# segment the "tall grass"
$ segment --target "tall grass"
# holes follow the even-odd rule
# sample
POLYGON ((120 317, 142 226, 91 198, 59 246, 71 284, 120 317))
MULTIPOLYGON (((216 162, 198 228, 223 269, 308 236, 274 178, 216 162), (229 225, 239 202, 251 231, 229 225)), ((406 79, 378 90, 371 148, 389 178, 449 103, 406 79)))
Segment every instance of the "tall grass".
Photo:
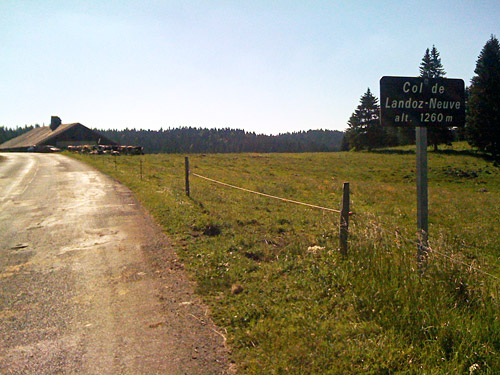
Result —
POLYGON ((139 178, 139 157, 118 157, 116 172, 111 156, 79 156, 132 188, 173 240, 179 255, 197 283, 197 290, 211 307, 213 319, 226 331, 240 374, 472 374, 500 374, 500 325, 498 296, 499 256, 500 171, 489 162, 465 152, 429 153, 430 243, 435 252, 429 253, 428 266, 422 276, 416 269, 415 155, 409 147, 383 153, 190 155, 191 170, 202 175, 254 190, 332 208, 339 208, 343 181, 351 182, 353 216, 351 220, 349 254, 345 259, 338 252, 339 216, 335 214, 288 204, 220 186, 191 177, 191 199, 184 195, 184 157, 179 155, 143 155, 144 179, 139 178))

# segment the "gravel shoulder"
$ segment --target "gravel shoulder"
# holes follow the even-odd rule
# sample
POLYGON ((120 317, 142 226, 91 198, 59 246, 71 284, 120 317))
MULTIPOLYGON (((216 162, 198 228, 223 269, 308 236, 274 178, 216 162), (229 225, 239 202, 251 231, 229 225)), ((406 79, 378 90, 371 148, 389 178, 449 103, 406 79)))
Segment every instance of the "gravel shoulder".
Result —
POLYGON ((231 374, 224 334, 211 322, 208 310, 194 293, 194 289, 167 238, 126 187, 86 165, 61 155, 45 154, 4 154, 0 166, 0 288, 0 373, 11 374, 104 374, 231 374))

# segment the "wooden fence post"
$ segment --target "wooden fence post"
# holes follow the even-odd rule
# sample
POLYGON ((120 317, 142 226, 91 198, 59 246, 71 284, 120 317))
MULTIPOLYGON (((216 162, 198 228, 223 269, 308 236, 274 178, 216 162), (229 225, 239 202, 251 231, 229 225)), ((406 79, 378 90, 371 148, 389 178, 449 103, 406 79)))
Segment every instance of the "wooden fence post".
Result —
POLYGON ((185 186, 186 194, 189 198, 190 197, 190 193, 189 174, 189 158, 187 157, 185 157, 185 186))
POLYGON ((340 251, 342 255, 347 256, 348 248, 348 229, 349 225, 350 199, 349 182, 343 184, 343 193, 342 206, 340 218, 340 234, 339 239, 340 251))

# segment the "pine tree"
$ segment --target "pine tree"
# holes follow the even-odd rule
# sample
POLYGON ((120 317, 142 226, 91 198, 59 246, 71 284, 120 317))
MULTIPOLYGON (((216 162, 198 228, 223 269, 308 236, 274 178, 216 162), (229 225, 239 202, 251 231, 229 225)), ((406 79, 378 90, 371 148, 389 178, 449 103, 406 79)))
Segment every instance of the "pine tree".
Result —
POLYGON ((427 78, 432 78, 431 75, 433 64, 429 48, 427 48, 425 52, 424 56, 420 65, 420 77, 427 78))
POLYGON ((361 97, 360 102, 357 108, 351 116, 348 122, 349 129, 346 133, 346 135, 349 147, 357 150, 364 149, 370 150, 374 148, 383 147, 390 144, 388 134, 382 126, 379 119, 380 107, 377 99, 368 88, 367 92, 361 97))
MULTIPOLYGON (((433 45, 432 49, 427 48, 421 63, 420 66, 420 77, 425 78, 437 78, 444 77, 446 73, 443 68, 441 61, 440 55, 435 46, 433 45)), ((453 132, 448 127, 441 125, 433 124, 428 127, 428 135, 429 143, 433 145, 436 152, 439 144, 450 144, 453 140, 453 132)))
POLYGON ((471 145, 491 154, 496 158, 500 156, 500 44, 497 38, 492 35, 483 48, 478 58, 475 70, 476 75, 472 78, 469 92, 467 120, 467 134, 471 145))
POLYGON ((429 78, 436 78, 443 77, 447 74, 446 73, 443 68, 443 66, 441 62, 440 55, 435 46, 433 44, 433 47, 430 54, 431 62, 431 77, 429 78))

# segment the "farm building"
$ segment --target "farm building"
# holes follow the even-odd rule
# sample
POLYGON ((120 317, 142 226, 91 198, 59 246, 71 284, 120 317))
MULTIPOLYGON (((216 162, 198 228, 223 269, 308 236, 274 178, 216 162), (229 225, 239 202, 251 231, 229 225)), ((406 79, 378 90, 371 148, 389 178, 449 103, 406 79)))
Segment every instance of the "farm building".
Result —
POLYGON ((117 145, 117 143, 112 141, 95 131, 88 128, 80 123, 62 124, 59 117, 53 116, 51 119, 51 125, 35 128, 15 138, 9 140, 0 145, 0 151, 22 151, 41 150, 45 147, 50 145, 59 148, 66 148, 71 145, 75 146, 82 145, 88 145, 92 146, 103 145, 117 145))

